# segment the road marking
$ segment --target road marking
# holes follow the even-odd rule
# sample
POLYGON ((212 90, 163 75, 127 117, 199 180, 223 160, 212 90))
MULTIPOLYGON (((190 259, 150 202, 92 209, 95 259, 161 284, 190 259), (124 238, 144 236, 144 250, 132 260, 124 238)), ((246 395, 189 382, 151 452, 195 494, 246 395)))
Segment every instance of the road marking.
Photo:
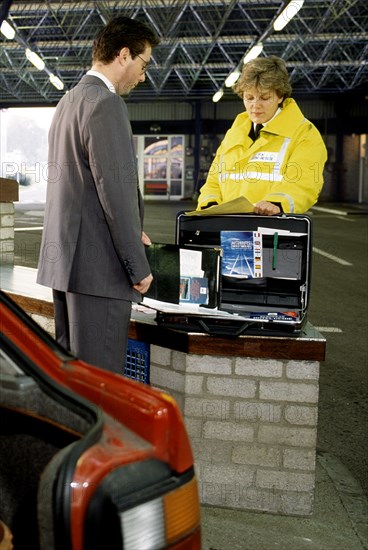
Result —
POLYGON ((339 210, 322 207, 317 206, 313 206, 312 209, 317 211, 324 212, 341 216, 347 216, 349 212, 345 211, 339 210))
POLYGON ((322 332, 335 333, 341 333, 343 332, 342 329, 335 327, 315 327, 318 331, 322 332))
POLYGON ((352 219, 348 220, 347 217, 351 215, 365 215, 368 213, 367 210, 363 209, 355 209, 341 210, 324 207, 316 206, 311 207, 312 212, 313 211, 328 213, 329 214, 334 215, 340 219, 347 221, 353 221, 352 219))
POLYGON ((341 265, 348 266, 352 266, 353 264, 349 262, 322 250, 318 248, 314 247, 313 248, 313 252, 314 252, 329 259, 338 263, 341 265))
POLYGON ((336 217, 336 218, 342 221, 346 222, 355 223, 355 220, 346 216, 347 217, 339 216, 341 215, 337 216, 336 217))
POLYGON ((24 227, 14 228, 14 231, 27 231, 38 230, 42 230, 43 228, 43 226, 34 226, 32 227, 24 227))

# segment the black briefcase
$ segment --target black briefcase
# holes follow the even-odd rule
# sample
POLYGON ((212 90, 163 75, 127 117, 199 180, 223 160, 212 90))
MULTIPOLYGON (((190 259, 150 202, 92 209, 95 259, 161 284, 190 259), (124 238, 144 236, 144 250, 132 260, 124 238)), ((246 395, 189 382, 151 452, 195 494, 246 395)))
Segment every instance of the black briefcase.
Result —
POLYGON ((180 247, 208 247, 221 250, 221 265, 219 277, 216 308, 218 313, 207 315, 206 305, 201 306, 203 313, 157 312, 157 322, 163 326, 188 331, 230 336, 245 334, 270 335, 298 335, 302 330, 307 318, 310 287, 312 250, 311 219, 305 215, 295 215, 263 216, 251 214, 197 215, 181 212, 177 215, 176 228, 176 244, 180 247))

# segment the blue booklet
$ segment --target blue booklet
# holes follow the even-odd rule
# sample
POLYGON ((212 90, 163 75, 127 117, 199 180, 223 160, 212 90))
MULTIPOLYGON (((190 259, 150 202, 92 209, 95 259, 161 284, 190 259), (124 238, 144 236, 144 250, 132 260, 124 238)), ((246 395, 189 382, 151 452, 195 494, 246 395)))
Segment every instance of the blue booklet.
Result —
POLYGON ((222 263, 222 275, 235 278, 246 279, 263 277, 262 260, 262 236, 260 232, 254 231, 220 231, 221 245, 223 250, 222 263))
POLYGON ((206 277, 184 276, 180 276, 180 294, 179 303, 203 304, 206 305, 208 304, 209 291, 208 288, 208 280, 206 277))

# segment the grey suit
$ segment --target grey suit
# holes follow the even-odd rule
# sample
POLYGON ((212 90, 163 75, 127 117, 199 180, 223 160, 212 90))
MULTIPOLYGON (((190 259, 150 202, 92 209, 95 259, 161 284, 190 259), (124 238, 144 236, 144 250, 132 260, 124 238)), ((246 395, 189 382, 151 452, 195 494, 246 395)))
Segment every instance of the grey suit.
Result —
MULTIPOLYGON (((98 297, 113 303, 125 301, 129 302, 129 315, 131 302, 140 300, 140 295, 131 286, 151 274, 141 237, 143 220, 143 201, 137 185, 136 161, 131 129, 126 105, 122 98, 111 92, 99 77, 86 75, 77 86, 62 98, 57 107, 49 133, 48 183, 44 227, 39 261, 37 282, 63 293, 98 297)), ((71 350, 81 355, 80 347, 71 345, 71 350)), ((92 361, 90 355, 80 358, 92 361)), ((109 343, 103 354, 109 353, 109 343)), ((111 358, 107 363, 112 364, 116 359, 111 358)), ((59 340, 65 344, 63 337, 59 335, 59 340)))

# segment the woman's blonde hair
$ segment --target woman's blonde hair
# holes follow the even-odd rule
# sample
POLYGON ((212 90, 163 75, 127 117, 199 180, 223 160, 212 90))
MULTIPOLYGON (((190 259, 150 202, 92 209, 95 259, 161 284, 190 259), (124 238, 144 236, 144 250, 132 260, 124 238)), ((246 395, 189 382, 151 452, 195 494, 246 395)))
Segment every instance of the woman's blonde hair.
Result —
POLYGON ((289 81, 289 77, 284 60, 275 56, 268 56, 270 57, 257 58, 248 62, 244 66, 240 77, 237 82, 233 87, 233 91, 242 98, 244 93, 247 89, 254 88, 261 90, 271 90, 275 91, 278 97, 286 98, 291 96, 292 88, 289 81))

